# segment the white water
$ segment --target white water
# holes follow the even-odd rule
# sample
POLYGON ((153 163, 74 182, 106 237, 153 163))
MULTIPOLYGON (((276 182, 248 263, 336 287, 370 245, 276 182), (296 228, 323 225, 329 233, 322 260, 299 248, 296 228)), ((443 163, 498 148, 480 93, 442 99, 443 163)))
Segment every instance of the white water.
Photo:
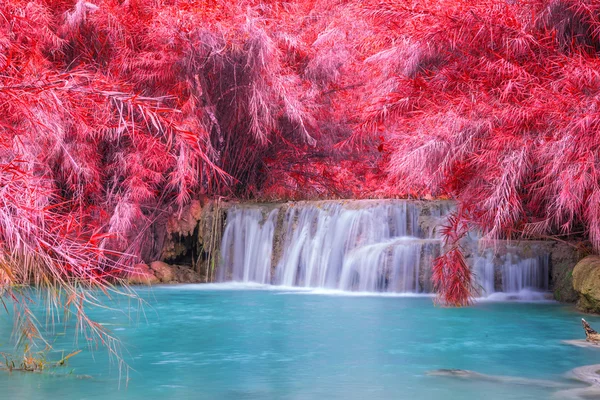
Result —
MULTIPOLYGON (((295 203, 281 210, 277 209, 268 212, 261 208, 233 208, 229 210, 221 247, 222 259, 218 274, 218 281, 250 282, 265 285, 270 284, 314 291, 407 294, 431 293, 431 261, 441 252, 441 241, 437 231, 450 207, 446 205, 430 206, 424 217, 418 203, 403 201, 349 203, 337 202, 295 203), (284 212, 281 219, 277 227, 278 215, 284 212), (418 225, 421 220, 427 219, 428 223, 418 225)), ((528 297, 537 298, 537 291, 548 291, 549 259, 547 253, 522 258, 517 250, 513 250, 499 258, 489 249, 474 257, 473 272, 482 297, 500 298, 502 293, 525 293, 528 297)))
POLYGON ((349 210, 338 203, 325 203, 320 206, 309 205, 300 207, 291 207, 287 210, 283 224, 284 239, 282 256, 276 267, 275 284, 304 287, 377 292, 420 292, 419 277, 422 243, 413 239, 421 233, 417 223, 418 211, 414 205, 405 202, 396 204, 385 204, 349 210))
MULTIPOLYGON (((525 297, 537 298, 536 292, 543 292, 549 290, 549 254, 545 253, 527 257, 519 256, 517 248, 511 248, 506 254, 496 257, 492 250, 487 250, 475 258, 474 269, 475 283, 482 297, 487 297, 499 292, 514 294, 523 293, 525 297), (500 287, 496 287, 497 279, 500 287)), ((497 299, 502 296, 493 296, 497 299)))
POLYGON ((228 214, 228 222, 223 235, 221 252, 223 256, 218 273, 218 281, 230 280, 246 282, 269 283, 271 279, 271 261, 276 218, 278 213, 277 209, 270 212, 265 220, 261 209, 254 209, 245 208, 241 209, 232 209, 228 214))

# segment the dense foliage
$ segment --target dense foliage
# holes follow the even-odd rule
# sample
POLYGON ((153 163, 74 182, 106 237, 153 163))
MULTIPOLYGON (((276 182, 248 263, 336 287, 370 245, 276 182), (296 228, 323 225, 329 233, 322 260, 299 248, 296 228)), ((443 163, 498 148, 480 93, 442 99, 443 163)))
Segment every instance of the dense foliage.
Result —
MULTIPOLYGON (((364 123, 367 127, 384 124, 389 135, 390 158, 385 166, 392 192, 440 195, 448 195, 460 201, 456 219, 446 231, 452 250, 436 263, 436 276, 469 276, 454 247, 460 239, 461 224, 479 228, 488 239, 586 233, 595 249, 600 249, 600 191, 598 171, 600 107, 600 3, 596 1, 572 0, 530 1, 441 1, 365 2, 364 12, 384 33, 380 51, 366 59, 381 65, 380 84, 372 102, 364 108, 364 123)), ((450 303, 465 301, 443 278, 438 281, 440 294, 450 303)))
POLYGON ((599 148, 600 4, 592 0, 455 0, 351 1, 319 0, 290 2, 194 0, 11 0, 0 3, 0 252, 1 290, 16 294, 9 283, 31 282, 56 285, 67 291, 69 304, 84 305, 87 287, 109 285, 139 257, 156 257, 153 225, 165 214, 175 213, 192 198, 202 195, 269 199, 402 196, 455 198, 460 205, 447 230, 448 252, 435 262, 435 276, 442 301, 453 304, 468 303, 470 274, 459 249, 466 226, 479 228, 489 239, 586 233, 595 248, 600 248, 600 189, 597 171, 599 148))

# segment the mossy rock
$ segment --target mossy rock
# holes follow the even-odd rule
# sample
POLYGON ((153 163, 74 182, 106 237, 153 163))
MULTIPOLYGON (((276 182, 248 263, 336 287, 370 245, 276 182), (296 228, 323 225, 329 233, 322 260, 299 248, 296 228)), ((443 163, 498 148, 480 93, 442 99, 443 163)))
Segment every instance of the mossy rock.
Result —
POLYGON ((579 297, 579 293, 574 290, 573 285, 573 269, 569 270, 561 271, 553 275, 554 285, 554 299, 561 302, 566 303, 574 303, 578 301, 579 297))
POLYGON ((588 256, 577 263, 573 271, 573 287, 579 295, 579 300, 576 307, 585 312, 598 313, 600 314, 600 256, 588 256))
POLYGON ((579 253, 572 245, 556 242, 551 244, 548 248, 551 258, 551 281, 555 299, 561 302, 570 303, 574 303, 578 301, 580 295, 573 289, 573 269, 581 257, 579 253))

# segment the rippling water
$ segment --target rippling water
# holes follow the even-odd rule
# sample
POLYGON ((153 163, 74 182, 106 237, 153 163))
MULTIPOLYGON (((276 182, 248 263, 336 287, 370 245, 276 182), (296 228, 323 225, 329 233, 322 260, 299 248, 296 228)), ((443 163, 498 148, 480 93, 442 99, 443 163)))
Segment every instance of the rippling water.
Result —
MULTIPOLYGON (((69 368, 57 376, 46 374, 0 373, 0 399, 290 399, 521 399, 547 399, 558 390, 539 382, 533 384, 427 375, 428 371, 439 369, 465 369, 484 374, 550 381, 560 384, 571 384, 563 375, 576 366, 600 363, 600 351, 564 345, 561 341, 583 337, 579 315, 568 307, 554 303, 481 302, 470 308, 450 309, 435 307, 428 297, 376 296, 348 296, 335 293, 212 285, 191 285, 141 289, 140 294, 148 302, 142 314, 125 303, 118 305, 125 313, 119 315, 99 308, 90 312, 96 320, 106 322, 124 343, 131 368, 127 385, 119 382, 119 369, 109 363, 105 350, 87 350, 71 359, 69 368), (78 375, 91 375, 90 379, 80 379, 78 375)), ((76 348, 70 335, 60 336, 54 347, 69 350, 76 348)), ((0 338, 6 338, 13 324, 5 314, 0 319, 0 338)), ((600 326, 600 318, 587 318, 593 325, 600 326)))

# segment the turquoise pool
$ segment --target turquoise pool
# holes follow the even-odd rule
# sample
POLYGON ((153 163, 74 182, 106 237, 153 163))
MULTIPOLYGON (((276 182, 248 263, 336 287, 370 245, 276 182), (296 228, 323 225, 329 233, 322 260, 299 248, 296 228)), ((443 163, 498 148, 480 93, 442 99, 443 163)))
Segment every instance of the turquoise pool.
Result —
MULTIPOLYGON (((230 285, 189 285, 140 289, 139 294, 148 302, 142 312, 126 303, 113 305, 124 310, 121 314, 99 309, 90 311, 95 320, 106 323, 122 340, 130 367, 128 384, 121 380, 118 368, 109 362, 106 350, 85 350, 70 361, 69 369, 60 370, 60 375, 21 373, 0 373, 0 392, 3 399, 290 399, 487 399, 547 399, 560 390, 540 383, 470 379, 429 375, 428 371, 439 369, 465 369, 484 374, 550 381, 559 384, 571 384, 563 375, 571 369, 583 365, 600 363, 600 351, 566 345, 561 341, 583 337, 579 315, 570 307, 554 303, 481 302, 470 308, 454 309, 434 307, 431 297, 355 296, 287 290, 234 288, 230 285), (79 375, 90 375, 82 380, 79 375)), ((70 334, 57 339, 55 348, 70 350, 76 347, 70 334)), ((0 318, 0 337, 6 338, 12 326, 11 320, 3 314, 0 318)), ((600 318, 589 317, 588 322, 600 328, 600 318)))

